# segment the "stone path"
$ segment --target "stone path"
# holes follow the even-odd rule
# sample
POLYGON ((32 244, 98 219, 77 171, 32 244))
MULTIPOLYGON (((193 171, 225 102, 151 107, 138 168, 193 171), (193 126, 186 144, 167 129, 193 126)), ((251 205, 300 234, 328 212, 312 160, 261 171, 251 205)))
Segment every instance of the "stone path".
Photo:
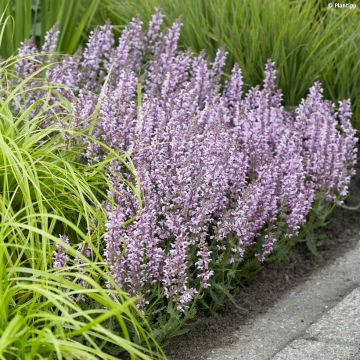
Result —
POLYGON ((236 339, 231 345, 209 351, 204 358, 208 360, 302 360, 360 360, 360 241, 356 247, 339 258, 333 263, 321 269, 304 282, 293 289, 290 293, 286 294, 271 308, 263 314, 259 314, 255 321, 241 327, 232 337, 236 339))
POLYGON ((274 360, 304 359, 325 360, 338 360, 336 359, 349 360, 360 359, 360 287, 354 290, 340 302, 307 329, 303 337, 292 342, 272 358, 274 360))

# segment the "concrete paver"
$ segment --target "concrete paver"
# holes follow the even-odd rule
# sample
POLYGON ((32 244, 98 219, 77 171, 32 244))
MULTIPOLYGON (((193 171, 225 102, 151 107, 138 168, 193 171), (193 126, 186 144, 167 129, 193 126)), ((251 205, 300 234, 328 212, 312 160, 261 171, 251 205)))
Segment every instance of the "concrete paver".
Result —
POLYGON ((334 344, 309 340, 301 339, 297 339, 287 346, 281 351, 272 358, 274 360, 353 360, 357 359, 358 353, 358 349, 354 346, 334 344))
POLYGON ((329 342, 333 342, 359 346, 360 344, 360 287, 354 290, 340 302, 328 312, 318 321, 309 328, 306 333, 311 337, 321 341, 324 340, 329 342))

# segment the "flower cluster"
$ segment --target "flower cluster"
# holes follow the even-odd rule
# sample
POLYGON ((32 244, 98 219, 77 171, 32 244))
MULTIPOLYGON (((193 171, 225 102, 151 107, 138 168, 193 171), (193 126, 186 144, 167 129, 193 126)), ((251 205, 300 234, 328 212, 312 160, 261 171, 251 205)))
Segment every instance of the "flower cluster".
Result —
MULTIPOLYGON (((68 250, 58 242, 54 251, 53 252, 53 268, 65 268, 74 262, 78 270, 78 274, 84 275, 82 274, 88 275, 86 269, 86 264, 81 258, 77 256, 73 257, 69 257, 68 250)), ((91 258, 92 252, 87 242, 83 242, 78 245, 78 252, 83 256, 87 258, 91 258)), ((80 278, 75 281, 83 288, 89 288, 90 286, 84 279, 80 278)), ((59 235, 59 239, 63 242, 68 246, 70 246, 70 238, 66 235, 59 235)), ((73 295, 72 297, 77 301, 81 300, 86 302, 86 296, 82 295, 73 295)), ((72 277, 68 277, 69 281, 72 277)))
MULTIPOLYGON (((214 253, 230 251, 233 259, 241 260, 248 248, 257 246, 256 256, 262 261, 270 254, 279 238, 295 236, 305 221, 315 199, 338 202, 346 195, 356 159, 356 137, 350 121, 351 115, 349 101, 342 101, 338 109, 323 97, 321 85, 317 82, 295 111, 286 111, 282 105, 282 92, 276 88, 276 71, 271 60, 266 63, 264 83, 244 93, 241 70, 236 64, 227 82, 223 82, 222 69, 226 60, 226 52, 220 48, 213 63, 208 62, 204 53, 195 56, 189 51, 177 50, 181 25, 178 21, 170 28, 160 31, 163 15, 157 11, 146 30, 140 20, 134 19, 125 30, 114 48, 114 40, 109 23, 94 30, 84 51, 63 58, 46 72, 48 81, 71 87, 65 94, 73 105, 74 129, 90 130, 92 135, 116 151, 129 152, 136 169, 135 174, 129 173, 121 163, 113 162, 109 182, 109 195, 112 201, 106 204, 108 215, 105 234, 104 255, 116 283, 131 294, 143 296, 143 305, 155 287, 162 287, 166 298, 174 302, 180 311, 187 308, 196 294, 210 286, 213 273, 214 253), (134 190, 140 184, 140 197, 134 190)), ((107 153, 98 143, 87 141, 87 162, 100 161, 107 153)), ((34 53, 33 48, 26 43, 20 51, 34 53)), ((32 67, 26 63, 23 68, 27 74, 32 67)))
MULTIPOLYGON (((56 249, 53 253, 53 267, 55 268, 59 268, 64 267, 68 265, 69 257, 67 253, 67 249, 59 243, 56 244, 56 249)), ((60 235, 59 238, 62 241, 67 245, 71 245, 69 243, 69 238, 65 235, 60 235)))

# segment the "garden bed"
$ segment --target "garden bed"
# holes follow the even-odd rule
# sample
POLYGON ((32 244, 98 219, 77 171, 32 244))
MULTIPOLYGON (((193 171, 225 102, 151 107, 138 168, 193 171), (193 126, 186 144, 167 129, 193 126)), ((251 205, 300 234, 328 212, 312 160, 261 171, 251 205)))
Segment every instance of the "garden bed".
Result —
POLYGON ((282 70, 270 59, 264 59, 261 83, 251 87, 240 66, 228 57, 228 50, 220 47, 215 56, 184 49, 180 44, 182 24, 179 19, 164 29, 166 17, 158 8, 147 25, 135 17, 117 37, 110 22, 92 29, 86 45, 71 55, 57 53, 64 35, 59 23, 43 34, 43 42, 36 36, 23 42, 16 56, 0 62, 0 141, 0 185, 3 189, 0 235, 0 274, 8 289, 15 288, 8 302, 0 301, 8 310, 0 321, 0 336, 11 344, 0 350, 0 357, 25 353, 54 357, 94 354, 91 358, 118 359, 127 352, 132 359, 165 358, 160 346, 174 337, 186 333, 201 316, 200 325, 189 341, 199 344, 195 352, 185 338, 176 340, 169 348, 170 357, 189 359, 203 353, 207 349, 229 341, 227 334, 264 311, 292 286, 351 246, 351 240, 338 229, 351 224, 342 209, 337 211, 327 241, 317 239, 328 217, 347 196, 357 160, 357 139, 350 99, 330 101, 323 85, 314 76, 304 98, 293 105, 280 89, 282 70), (29 343, 33 332, 52 333, 29 343), (50 278, 53 282, 49 293, 42 293, 50 278), (216 315, 220 322, 204 318, 205 314, 216 315), (42 308, 46 321, 36 320, 42 308), (23 324, 32 329, 20 334, 23 324), (225 302, 227 298, 236 309, 237 313, 225 302), (249 285, 260 271, 260 277, 249 285), (35 311, 29 318, 29 307, 35 311), (9 334, 16 324, 14 336, 9 334))

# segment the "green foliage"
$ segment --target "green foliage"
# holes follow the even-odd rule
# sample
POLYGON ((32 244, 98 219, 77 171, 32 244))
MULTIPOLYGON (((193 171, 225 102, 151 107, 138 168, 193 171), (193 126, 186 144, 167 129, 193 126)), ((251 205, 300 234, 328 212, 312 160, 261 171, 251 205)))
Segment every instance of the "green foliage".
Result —
MULTIPOLYGON (((7 224, 25 219, 28 225, 39 228, 46 233, 67 232, 66 225, 54 218, 50 219, 46 217, 32 217, 31 214, 45 214, 49 213, 65 219, 70 223, 85 231, 96 220, 100 225, 105 216, 97 209, 101 209, 101 201, 99 197, 102 187, 106 186, 106 178, 99 169, 89 168, 79 162, 77 153, 82 150, 75 147, 69 148, 63 139, 63 135, 56 124, 42 129, 41 125, 44 119, 56 104, 50 106, 45 99, 39 99, 28 108, 20 108, 16 117, 10 108, 25 93, 22 84, 13 89, 3 88, 0 101, 0 173, 1 205, 1 224, 7 224), (32 118, 28 117, 35 108, 40 106, 40 111, 32 118)), ((30 240, 34 249, 41 243, 39 234, 24 235, 22 230, 12 229, 11 235, 15 236, 19 242, 22 238, 25 244, 30 240)), ((33 264, 43 264, 42 269, 46 267, 48 255, 50 249, 48 241, 41 245, 43 251, 40 257, 33 257, 33 264)), ((80 241, 86 235, 79 233, 75 236, 80 241)), ((2 73, 5 78, 8 76, 5 68, 2 73)), ((75 231, 71 228, 69 236, 75 231)))
POLYGON ((44 37, 46 33, 53 25, 58 24, 61 32, 57 50, 70 53, 74 52, 88 27, 98 6, 100 0, 2 0, 0 3, 0 13, 2 16, 0 19, 0 26, 5 25, 3 29, 3 40, 0 47, 0 57, 7 57, 13 55, 20 44, 25 39, 34 36, 39 42, 43 42, 44 37))
MULTIPOLYGON (((43 271, 33 267, 23 266, 20 258, 14 259, 13 255, 19 245, 0 242, 0 265, 1 269, 0 288, 1 309, 0 314, 0 359, 17 359, 24 354, 24 359, 56 358, 61 359, 117 359, 127 351, 132 359, 152 359, 151 347, 145 348, 132 342, 129 333, 137 332, 139 338, 145 341, 151 338, 149 334, 149 329, 144 329, 140 323, 144 321, 134 304, 134 299, 129 299, 117 289, 117 299, 101 287, 99 279, 105 276, 99 265, 88 261, 86 269, 89 275, 81 275, 76 267, 70 268, 66 271, 52 270, 43 271), (86 294, 87 300, 85 304, 76 299, 81 294, 86 294), (86 287, 78 284, 79 280, 86 283, 86 287)), ((50 241, 57 241, 45 232, 42 237, 50 241)), ((19 228, 20 224, 12 223, 11 228, 19 228)), ((36 249, 29 247, 29 251, 36 252, 36 249)))
MULTIPOLYGON (((152 336, 152 331, 142 313, 136 308, 136 299, 130 298, 116 286, 102 257, 102 234, 106 215, 101 203, 106 197, 107 176, 106 161, 93 166, 82 163, 79 154, 84 153, 84 145, 73 140, 78 134, 66 131, 71 120, 68 110, 69 104, 60 96, 51 102, 46 94, 30 106, 22 105, 21 98, 27 95, 29 81, 33 84, 34 78, 26 79, 13 87, 8 87, 12 64, 17 60, 11 58, 0 65, 0 257, 0 359, 10 360, 19 358, 30 359, 118 359, 128 355, 133 359, 155 359, 166 358, 152 336), (57 243, 65 247, 72 260, 67 268, 53 268, 52 256, 57 243), (76 250, 79 242, 86 242, 93 251, 90 260, 76 250), (71 246, 67 245, 59 239, 59 234, 67 234, 71 240, 71 246), (82 272, 79 266, 77 258, 82 260, 82 272), (52 120, 45 126, 44 120, 52 120)), ((49 84, 36 82, 37 86, 50 95, 54 91, 49 84)))
POLYGON ((321 80, 324 84, 326 95, 335 100, 350 97, 353 103, 355 126, 360 129, 360 99, 357 95, 360 84, 360 77, 353 75, 360 73, 360 8, 352 9, 331 9, 327 7, 327 1, 308 0, 304 1, 280 0, 144 0, 102 0, 96 19, 101 23, 108 17, 120 30, 134 15, 139 15, 145 20, 149 20, 156 6, 160 5, 166 17, 164 22, 171 23, 180 16, 183 22, 181 42, 184 47, 190 47, 197 52, 204 49, 213 59, 218 47, 224 46, 229 51, 228 72, 234 62, 239 63, 243 71, 245 83, 248 87, 260 83, 263 75, 263 65, 269 57, 277 63, 279 85, 283 89, 286 106, 295 106, 315 80, 321 80))
POLYGON ((284 260, 288 255, 291 249, 299 243, 304 243, 309 251, 315 256, 320 256, 317 246, 317 242, 323 238, 323 235, 321 231, 327 224, 329 218, 337 205, 333 203, 325 202, 320 196, 314 203, 312 209, 308 215, 305 223, 302 227, 298 235, 295 237, 290 238, 284 237, 276 244, 274 251, 267 260, 269 262, 278 262, 284 260))

